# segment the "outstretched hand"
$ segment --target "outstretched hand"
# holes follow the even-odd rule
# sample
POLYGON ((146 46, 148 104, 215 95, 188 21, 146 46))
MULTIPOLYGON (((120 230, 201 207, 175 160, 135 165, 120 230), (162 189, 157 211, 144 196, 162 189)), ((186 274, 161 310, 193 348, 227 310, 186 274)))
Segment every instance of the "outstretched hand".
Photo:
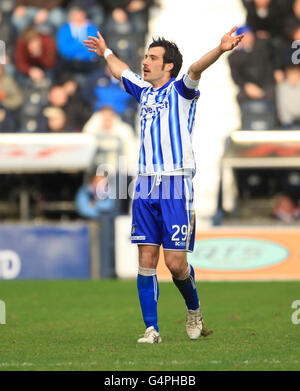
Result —
POLYGON ((223 36, 221 42, 220 47, 222 51, 229 51, 235 48, 241 41, 244 37, 244 34, 237 35, 233 36, 231 35, 237 30, 237 26, 234 26, 229 32, 223 36))
POLYGON ((98 30, 97 35, 99 37, 88 36, 88 40, 84 40, 83 42, 84 44, 88 49, 88 51, 96 53, 100 56, 102 57, 104 56, 104 52, 107 47, 106 42, 98 30))

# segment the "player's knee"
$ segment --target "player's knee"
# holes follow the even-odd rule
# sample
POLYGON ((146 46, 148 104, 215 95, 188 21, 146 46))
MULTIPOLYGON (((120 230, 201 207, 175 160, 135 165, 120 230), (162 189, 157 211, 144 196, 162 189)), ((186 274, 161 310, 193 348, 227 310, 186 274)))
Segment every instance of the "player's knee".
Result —
POLYGON ((185 273, 187 268, 187 264, 185 254, 183 254, 179 252, 171 252, 167 254, 165 254, 165 263, 167 267, 175 278, 179 278, 185 273))
POLYGON ((150 268, 156 268, 158 262, 159 254, 159 248, 156 246, 139 246, 139 265, 143 267, 150 268))
POLYGON ((186 266, 183 267, 183 266, 177 264, 173 264, 169 267, 168 265, 168 268, 170 271, 173 277, 177 279, 182 279, 182 277, 185 273, 186 269, 186 266))

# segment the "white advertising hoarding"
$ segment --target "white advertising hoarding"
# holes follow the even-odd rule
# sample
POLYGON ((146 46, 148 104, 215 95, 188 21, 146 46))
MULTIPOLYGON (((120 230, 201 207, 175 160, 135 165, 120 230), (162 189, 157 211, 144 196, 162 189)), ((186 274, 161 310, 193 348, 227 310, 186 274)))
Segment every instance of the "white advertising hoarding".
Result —
POLYGON ((94 136, 87 134, 77 133, 67 134, 69 133, 59 134, 24 134, 16 133, 14 134, 2 134, 0 137, 0 173, 27 173, 38 172, 63 171, 84 170, 89 168, 93 160, 96 150, 97 145, 94 136))

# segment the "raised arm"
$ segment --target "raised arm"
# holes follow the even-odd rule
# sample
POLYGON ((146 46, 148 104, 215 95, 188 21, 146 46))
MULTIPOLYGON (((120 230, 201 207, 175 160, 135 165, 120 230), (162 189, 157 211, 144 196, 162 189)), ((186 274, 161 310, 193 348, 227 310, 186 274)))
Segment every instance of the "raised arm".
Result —
POLYGON ((105 41, 100 32, 97 32, 97 37, 89 36, 88 39, 83 41, 85 45, 89 51, 97 53, 101 57, 105 57, 109 68, 113 76, 121 81, 122 74, 125 69, 129 69, 128 65, 122 61, 113 53, 107 54, 106 49, 108 49, 105 41))
POLYGON ((226 34, 222 37, 221 42, 217 47, 207 53, 197 61, 191 65, 188 72, 189 76, 192 80, 199 80, 203 71, 211 65, 218 60, 218 59, 224 52, 229 51, 235 48, 243 38, 244 34, 233 36, 232 35, 237 29, 236 25, 226 34))

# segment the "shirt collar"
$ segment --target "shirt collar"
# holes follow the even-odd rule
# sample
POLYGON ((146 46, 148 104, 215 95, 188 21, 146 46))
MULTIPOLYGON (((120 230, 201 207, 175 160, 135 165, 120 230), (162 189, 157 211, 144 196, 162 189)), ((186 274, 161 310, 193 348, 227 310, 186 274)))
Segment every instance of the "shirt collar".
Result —
POLYGON ((175 78, 174 77, 170 79, 167 83, 162 86, 158 88, 151 87, 153 88, 151 89, 155 92, 161 91, 162 90, 166 88, 171 82, 175 81, 175 78))

